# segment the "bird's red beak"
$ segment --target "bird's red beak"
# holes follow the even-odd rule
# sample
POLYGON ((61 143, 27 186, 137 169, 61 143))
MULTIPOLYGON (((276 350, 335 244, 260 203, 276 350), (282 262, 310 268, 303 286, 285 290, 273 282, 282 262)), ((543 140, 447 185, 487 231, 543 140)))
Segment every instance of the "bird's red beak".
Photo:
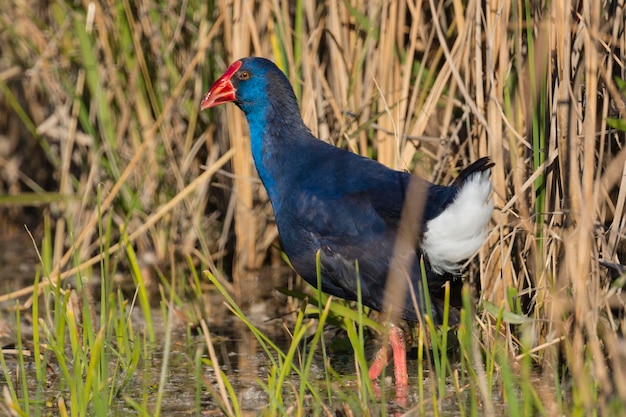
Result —
POLYGON ((201 109, 202 111, 216 106, 220 104, 236 100, 235 89, 231 82, 231 78, 242 65, 241 61, 236 61, 225 72, 211 87, 205 96, 201 103, 201 109))

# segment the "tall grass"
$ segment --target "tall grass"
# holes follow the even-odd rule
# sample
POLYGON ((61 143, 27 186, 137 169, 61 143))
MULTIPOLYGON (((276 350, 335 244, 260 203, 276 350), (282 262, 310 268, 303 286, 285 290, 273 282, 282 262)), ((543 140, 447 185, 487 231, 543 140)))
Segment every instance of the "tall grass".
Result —
MULTIPOLYGON (((110 281, 120 268, 137 281, 139 307, 149 319, 151 302, 180 307, 185 303, 162 290, 177 288, 178 297, 199 292, 199 269, 208 269, 238 317, 245 322, 248 307, 256 301, 259 270, 283 263, 274 249, 277 235, 268 201, 253 169, 244 118, 233 105, 202 115, 197 108, 203 93, 232 60, 249 54, 271 57, 288 75, 299 98, 304 122, 323 140, 442 183, 450 183, 460 168, 483 154, 497 162, 492 174, 496 207, 488 242, 467 269, 464 313, 458 330, 459 368, 446 361, 447 331, 434 328, 417 331, 419 355, 435 355, 433 371, 418 363, 418 409, 439 413, 449 387, 462 415, 532 414, 606 415, 623 410, 626 403, 626 362, 620 345, 624 322, 623 277, 609 266, 624 264, 624 207, 626 199, 624 67, 626 44, 624 3, 619 1, 503 2, 409 1, 405 2, 215 1, 122 2, 14 2, 0 12, 0 228, 9 237, 26 233, 14 225, 27 223, 41 252, 41 269, 33 284, 0 296, 0 301, 43 320, 34 322, 33 356, 37 362, 44 351, 53 355, 65 377, 78 381, 67 405, 72 415, 107 408, 97 397, 107 381, 124 379, 121 369, 135 369, 141 356, 122 295, 112 296, 110 281), (101 276, 100 318, 87 307, 93 304, 81 287, 67 293, 65 283, 92 274, 101 276), (421 376, 436 374, 435 390, 425 390, 421 376), (119 353, 111 351, 106 339, 116 334, 119 353), (115 355, 120 365, 111 369, 104 365, 115 355), (72 311, 72 293, 82 307, 72 311), (174 283, 174 276, 196 276, 174 283), (177 274, 164 272, 181 263, 177 274)), ((307 375, 313 352, 325 348, 321 331, 297 308, 290 328, 295 338, 284 358, 258 333, 272 370, 262 385, 270 392, 272 412, 291 413, 285 394, 286 374, 297 369, 306 381, 294 391, 300 400, 314 390, 307 375), (315 335, 298 368, 291 365, 307 331, 315 335)), ((33 396, 24 379, 21 387, 8 384, 9 407, 23 415, 33 396)), ((237 404, 228 403, 228 380, 215 393, 225 413, 239 414, 237 404)), ((356 400, 348 395, 343 398, 364 412, 375 401, 364 387, 356 400)), ((336 308, 319 302, 319 323, 336 308)), ((362 335, 349 333, 360 360, 362 335)), ((43 383, 45 363, 36 362, 36 380, 43 383)), ((351 331, 363 320, 353 316, 344 325, 351 331)), ((321 414, 329 400, 315 396, 321 414)), ((135 399, 137 409, 146 409, 146 399, 135 399)), ((155 340, 149 323, 146 344, 155 340)), ((5 376, 9 374, 4 355, 0 355, 5 376)))

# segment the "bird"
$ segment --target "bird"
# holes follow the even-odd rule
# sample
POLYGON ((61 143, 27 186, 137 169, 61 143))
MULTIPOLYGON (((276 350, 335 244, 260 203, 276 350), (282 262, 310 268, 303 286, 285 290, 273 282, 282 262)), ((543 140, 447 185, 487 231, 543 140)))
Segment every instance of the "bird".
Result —
MULTIPOLYGON (((412 184, 421 191, 423 204, 410 251, 425 267, 428 286, 436 295, 446 281, 457 280, 465 261, 474 255, 485 242, 493 209, 490 170, 494 165, 488 157, 478 159, 460 172, 456 179, 448 186, 434 184, 408 172, 394 170, 374 160, 334 146, 315 137, 303 121, 295 94, 287 77, 272 61, 261 57, 246 57, 233 62, 210 88, 201 101, 201 111, 232 101, 245 115, 249 128, 252 157, 273 209, 281 246, 296 272, 310 285, 317 287, 316 257, 318 253, 321 273, 321 291, 354 302, 360 299, 365 306, 378 311, 385 310, 384 295, 398 238, 405 226, 401 221, 404 206, 408 201, 412 184)), ((432 297, 430 309, 425 303, 420 262, 408 263, 405 284, 409 286, 402 296, 390 302, 399 317, 410 322, 419 322, 420 316, 431 312, 433 322, 440 323, 443 315, 443 301, 432 297)), ((404 336, 400 327, 391 322, 389 329, 389 345, 382 346, 370 368, 369 377, 375 382, 389 360, 388 347, 392 347, 397 391, 406 394, 408 382, 404 336)))

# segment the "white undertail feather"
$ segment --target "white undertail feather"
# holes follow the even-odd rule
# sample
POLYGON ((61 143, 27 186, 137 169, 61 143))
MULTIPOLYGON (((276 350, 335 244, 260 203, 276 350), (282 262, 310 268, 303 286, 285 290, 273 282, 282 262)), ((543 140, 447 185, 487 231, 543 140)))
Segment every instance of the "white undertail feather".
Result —
POLYGON ((437 217, 427 222, 422 244, 422 249, 426 255, 433 271, 439 274, 446 272, 455 274, 459 272, 463 262, 475 254, 485 241, 488 231, 487 227, 493 212, 493 202, 491 197, 492 187, 489 177, 489 171, 483 171, 474 174, 464 182, 454 201, 437 217))

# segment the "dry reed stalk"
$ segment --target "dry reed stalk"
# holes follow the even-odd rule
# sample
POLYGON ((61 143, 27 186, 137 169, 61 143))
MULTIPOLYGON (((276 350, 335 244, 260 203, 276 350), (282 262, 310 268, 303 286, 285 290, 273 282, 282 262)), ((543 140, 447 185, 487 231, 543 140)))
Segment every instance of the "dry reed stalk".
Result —
MULTIPOLYGON (((494 189, 494 200, 496 207, 501 207, 506 200, 507 184, 505 153, 510 152, 509 145, 505 138, 506 129, 504 120, 506 116, 503 110, 507 92, 505 86, 508 81, 510 66, 508 49, 507 34, 510 23, 510 3, 503 3, 497 6, 493 3, 491 9, 487 11, 487 18, 485 24, 485 42, 475 43, 486 46, 484 72, 486 99, 485 114, 489 128, 480 137, 479 148, 481 153, 487 151, 497 166, 492 172, 492 178, 494 189)), ((488 245, 498 249, 492 253, 492 268, 487 269, 484 289, 494 289, 483 296, 489 297, 499 305, 506 302, 508 288, 520 288, 514 273, 511 258, 504 254, 510 250, 503 243, 501 237, 511 232, 511 214, 497 210, 494 214, 495 223, 499 233, 492 235, 488 245)), ((477 72, 476 83, 481 84, 482 77, 477 72)))
POLYGON ((382 7, 380 18, 381 22, 378 55, 375 61, 378 65, 377 70, 377 76, 374 80, 380 93, 377 106, 380 112, 384 110, 378 121, 382 130, 378 131, 374 142, 378 153, 377 157, 380 162, 392 168, 399 169, 397 144, 399 130, 398 125, 399 119, 397 105, 401 99, 397 81, 403 77, 399 72, 400 68, 399 63, 396 58, 395 50, 398 27, 398 2, 391 2, 386 6, 382 7), (393 131, 393 135, 386 134, 393 131))
MULTIPOLYGON (((226 117, 222 119, 231 144, 231 148, 235 149, 236 156, 233 160, 233 167, 234 179, 233 190, 235 201, 234 224, 236 239, 235 251, 234 255, 236 260, 233 266, 233 278, 235 286, 237 302, 245 304, 251 295, 247 289, 253 288, 254 275, 256 271, 256 252, 258 223, 255 218, 253 203, 254 197, 251 180, 253 169, 248 135, 245 131, 245 119, 240 111, 228 105, 225 110, 226 117)), ((249 55, 252 49, 250 36, 251 32, 258 30, 251 15, 253 11, 248 6, 248 2, 240 1, 219 1, 218 6, 221 14, 228 17, 223 21, 224 46, 227 53, 225 65, 229 65, 234 59, 249 55)))

